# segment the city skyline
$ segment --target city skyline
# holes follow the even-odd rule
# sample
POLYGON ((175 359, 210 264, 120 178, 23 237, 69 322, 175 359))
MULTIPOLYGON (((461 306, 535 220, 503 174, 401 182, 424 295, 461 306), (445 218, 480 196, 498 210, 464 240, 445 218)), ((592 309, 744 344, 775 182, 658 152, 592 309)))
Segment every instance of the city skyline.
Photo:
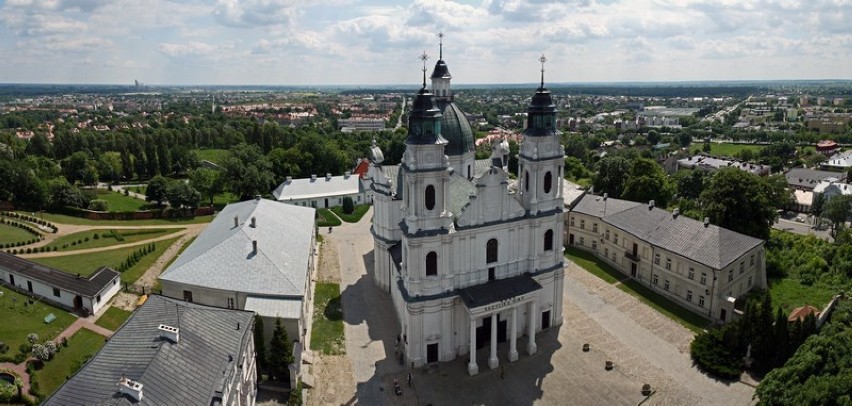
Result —
POLYGON ((0 59, 0 83, 57 83, 132 84, 134 79, 153 85, 370 85, 420 83, 420 54, 426 51, 432 65, 439 57, 437 32, 444 32, 444 55, 456 84, 537 83, 540 54, 547 55, 547 82, 577 82, 750 80, 849 79, 848 66, 852 58, 852 27, 848 23, 852 5, 844 2, 674 0, 608 1, 581 0, 565 1, 435 1, 419 0, 404 4, 386 0, 319 0, 306 5, 290 0, 220 0, 216 2, 155 0, 141 4, 95 0, 8 0, 0 3, 0 53, 11 57, 0 59))

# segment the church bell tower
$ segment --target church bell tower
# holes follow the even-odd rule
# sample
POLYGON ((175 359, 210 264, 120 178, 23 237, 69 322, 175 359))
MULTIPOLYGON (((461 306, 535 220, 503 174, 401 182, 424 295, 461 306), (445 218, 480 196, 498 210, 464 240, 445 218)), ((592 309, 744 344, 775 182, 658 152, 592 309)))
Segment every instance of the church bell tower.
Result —
POLYGON ((406 148, 402 159, 401 170, 403 174, 403 197, 404 225, 408 234, 415 234, 422 232, 446 232, 452 227, 452 215, 447 210, 447 201, 449 189, 449 164, 443 149, 448 142, 441 135, 441 111, 436 104, 435 97, 426 87, 426 69, 425 64, 427 57, 425 53, 420 57, 423 61, 423 85, 413 101, 408 124, 409 135, 406 141, 406 148))
POLYGON ((563 204, 562 193, 564 157, 564 147, 560 144, 561 138, 561 132, 556 129, 556 108, 549 90, 544 87, 544 64, 547 60, 543 54, 539 60, 541 64, 541 83, 533 97, 528 108, 527 126, 523 133, 524 139, 520 149, 519 158, 520 193, 522 206, 531 214, 535 215, 541 212, 550 212, 562 208, 563 204))

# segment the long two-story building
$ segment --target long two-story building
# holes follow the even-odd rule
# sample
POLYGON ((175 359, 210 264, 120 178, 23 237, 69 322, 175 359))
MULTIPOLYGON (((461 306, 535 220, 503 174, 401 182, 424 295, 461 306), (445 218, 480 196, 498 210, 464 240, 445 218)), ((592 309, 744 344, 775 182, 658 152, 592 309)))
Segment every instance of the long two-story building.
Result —
POLYGON ((655 207, 653 201, 647 204, 586 194, 575 203, 568 216, 568 245, 592 252, 617 270, 686 308, 711 320, 721 322, 731 320, 736 299, 754 288, 767 288, 764 241, 710 224, 707 220, 703 222, 655 207))

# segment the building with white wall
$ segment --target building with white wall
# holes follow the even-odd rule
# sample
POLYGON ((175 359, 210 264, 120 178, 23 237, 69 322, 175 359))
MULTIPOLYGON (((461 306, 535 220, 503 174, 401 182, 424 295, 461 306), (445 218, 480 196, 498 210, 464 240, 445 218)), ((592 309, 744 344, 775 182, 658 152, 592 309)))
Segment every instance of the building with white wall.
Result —
POLYGON ((41 297, 45 300, 65 308, 85 313, 97 313, 121 289, 120 274, 108 267, 101 267, 89 276, 85 277, 74 275, 0 251, 0 280, 22 292, 27 293, 41 297))
POLYGON ((372 195, 360 177, 347 171, 343 176, 333 176, 327 173, 324 178, 313 175, 309 178, 295 179, 289 177, 272 192, 273 196, 277 201, 289 204, 317 208, 326 208, 342 206, 344 197, 350 197, 355 205, 372 203, 372 195))
POLYGON ((476 355, 478 348, 488 347, 487 366, 493 369, 519 358, 518 339, 525 339, 525 352, 531 355, 537 351, 536 333, 562 324, 562 305, 564 262, 561 243, 563 220, 562 186, 564 154, 556 124, 556 109, 549 91, 542 84, 533 97, 528 109, 529 118, 519 156, 521 179, 511 183, 507 173, 508 142, 494 144, 491 161, 479 171, 472 149, 468 149, 469 124, 453 102, 449 72, 443 59, 437 62, 432 78, 432 92, 426 89, 425 68, 423 86, 414 99, 409 119, 409 132, 401 166, 382 166, 383 154, 376 146, 372 147, 372 163, 368 175, 374 195, 373 235, 374 239, 374 282, 391 297, 401 328, 400 335, 404 360, 417 367, 430 363, 450 361, 459 356, 468 356, 468 374, 479 373, 480 361, 476 355), (508 353, 498 354, 497 343, 508 341, 508 353))
POLYGON ((568 217, 568 245, 590 251, 620 272, 687 309, 714 321, 727 322, 733 317, 735 300, 751 290, 767 288, 764 241, 704 222, 654 207, 653 202, 646 204, 586 194, 574 205, 568 217))
POLYGON ((304 342, 304 335, 311 309, 307 308, 312 288, 309 276, 313 269, 315 236, 314 216, 315 209, 277 203, 271 200, 254 199, 247 201, 229 204, 180 256, 159 276, 163 295, 205 305, 254 311, 264 319, 266 339, 270 341, 276 318, 280 318, 291 340, 304 342))
POLYGON ((198 305, 153 294, 130 317, 92 358, 45 401, 43 405, 194 405, 251 406, 256 403, 257 373, 253 335, 254 316, 251 312, 198 305))

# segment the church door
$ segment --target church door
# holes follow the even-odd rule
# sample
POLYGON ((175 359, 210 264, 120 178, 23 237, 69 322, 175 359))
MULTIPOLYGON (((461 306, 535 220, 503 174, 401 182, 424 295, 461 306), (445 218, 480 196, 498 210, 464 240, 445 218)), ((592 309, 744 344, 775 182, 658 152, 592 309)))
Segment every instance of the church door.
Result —
POLYGON ((546 311, 542 312, 542 317, 541 322, 542 330, 549 329, 551 322, 550 318, 551 319, 550 315, 551 313, 549 309, 548 311, 546 311))
POLYGON ((427 363, 432 363, 437 362, 439 361, 438 352, 438 343, 434 343, 430 344, 427 344, 427 363))
POLYGON ((482 319, 482 326, 476 329, 476 348, 479 349, 484 347, 490 344, 491 332, 491 315, 482 319))
POLYGON ((507 341, 507 320, 501 320, 501 319, 498 314, 497 337, 497 341, 502 343, 507 341))

